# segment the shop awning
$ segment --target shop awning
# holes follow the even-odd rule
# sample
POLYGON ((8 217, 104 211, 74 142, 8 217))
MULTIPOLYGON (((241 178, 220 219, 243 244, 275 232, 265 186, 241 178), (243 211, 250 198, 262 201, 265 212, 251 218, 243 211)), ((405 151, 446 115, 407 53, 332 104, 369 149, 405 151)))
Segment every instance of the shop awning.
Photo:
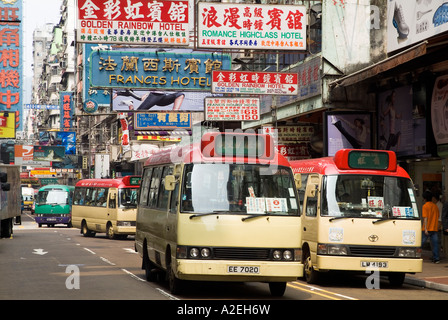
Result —
POLYGON ((364 80, 368 79, 377 75, 384 72, 394 68, 402 64, 410 61, 418 57, 422 56, 426 54, 427 40, 417 45, 409 48, 397 54, 390 57, 370 66, 348 75, 331 82, 329 87, 342 86, 349 86, 364 80))

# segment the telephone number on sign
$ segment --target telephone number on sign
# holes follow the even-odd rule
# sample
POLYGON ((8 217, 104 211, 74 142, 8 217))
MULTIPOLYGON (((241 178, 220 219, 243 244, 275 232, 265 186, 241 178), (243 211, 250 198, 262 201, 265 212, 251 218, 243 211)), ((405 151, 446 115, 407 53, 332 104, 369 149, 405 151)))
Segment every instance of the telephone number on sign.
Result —
POLYGON ((260 272, 260 267, 256 266, 227 266, 227 272, 230 273, 236 273, 255 274, 259 274, 260 272))

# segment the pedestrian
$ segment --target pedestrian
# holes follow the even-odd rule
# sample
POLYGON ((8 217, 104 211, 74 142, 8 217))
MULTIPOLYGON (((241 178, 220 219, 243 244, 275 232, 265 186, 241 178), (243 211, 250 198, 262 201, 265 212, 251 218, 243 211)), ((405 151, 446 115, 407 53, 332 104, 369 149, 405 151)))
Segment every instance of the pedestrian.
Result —
POLYGON ((433 255, 432 260, 435 264, 440 262, 439 254, 438 231, 438 226, 439 214, 437 205, 435 203, 433 195, 431 191, 426 191, 423 195, 425 202, 422 208, 422 216, 423 220, 422 229, 422 247, 429 237, 430 241, 433 255))

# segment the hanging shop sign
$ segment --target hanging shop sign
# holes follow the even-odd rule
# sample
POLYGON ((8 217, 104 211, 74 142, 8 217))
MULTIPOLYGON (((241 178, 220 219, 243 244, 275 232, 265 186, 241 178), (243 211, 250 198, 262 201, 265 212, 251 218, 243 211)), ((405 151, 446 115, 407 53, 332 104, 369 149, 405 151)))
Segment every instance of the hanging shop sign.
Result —
POLYGON ((158 1, 114 1, 92 0, 78 0, 77 39, 78 42, 118 44, 178 46, 185 46, 189 44, 189 21, 190 17, 189 6, 189 1, 174 1, 170 0, 158 1))
POLYGON ((212 121, 254 121, 260 119, 260 102, 259 98, 235 98, 215 97, 205 99, 205 120, 212 121))
POLYGON ((15 118, 14 127, 9 130, 9 119, 8 122, 8 133, 3 130, 0 133, 0 138, 15 138, 15 130, 22 131, 23 127, 22 118, 23 77, 22 36, 22 1, 3 1, 0 4, 1 15, 0 32, 0 53, 1 57, 0 72, 0 109, 6 111, 11 112, 10 117, 15 118))
POLYGON ((67 92, 63 91, 65 92, 60 92, 60 127, 62 131, 69 131, 72 129, 72 125, 73 121, 72 118, 74 113, 73 92, 67 92))
POLYGON ((155 112, 151 113, 135 113, 134 116, 135 117, 134 126, 135 130, 153 130, 176 129, 190 129, 192 121, 191 117, 191 113, 183 112, 169 112, 165 113, 159 112, 155 112))
POLYGON ((211 85, 211 77, 212 71, 230 69, 230 55, 213 53, 183 52, 170 52, 148 51, 93 51, 90 56, 90 62, 89 79, 91 88, 116 88, 184 91, 182 90, 199 91, 210 91, 211 85))
POLYGON ((306 7, 298 5, 277 5, 247 4, 204 2, 198 2, 198 17, 197 21, 198 27, 198 47, 205 48, 255 49, 288 50, 306 50, 306 38, 307 18, 306 7))
POLYGON ((227 71, 221 70, 212 72, 212 93, 233 93, 242 94, 293 95, 297 95, 298 91, 298 73, 259 72, 237 71, 227 71))

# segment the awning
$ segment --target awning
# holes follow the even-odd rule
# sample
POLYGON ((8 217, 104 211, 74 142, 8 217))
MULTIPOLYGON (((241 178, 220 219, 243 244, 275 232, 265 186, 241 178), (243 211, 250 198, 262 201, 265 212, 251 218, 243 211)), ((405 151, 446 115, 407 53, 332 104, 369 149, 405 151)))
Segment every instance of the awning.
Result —
POLYGON ((384 72, 394 68, 402 64, 410 61, 418 57, 422 56, 426 54, 427 40, 419 44, 390 57, 370 66, 348 75, 331 82, 329 85, 331 88, 337 86, 349 86, 364 80, 368 79, 377 75, 384 72))

